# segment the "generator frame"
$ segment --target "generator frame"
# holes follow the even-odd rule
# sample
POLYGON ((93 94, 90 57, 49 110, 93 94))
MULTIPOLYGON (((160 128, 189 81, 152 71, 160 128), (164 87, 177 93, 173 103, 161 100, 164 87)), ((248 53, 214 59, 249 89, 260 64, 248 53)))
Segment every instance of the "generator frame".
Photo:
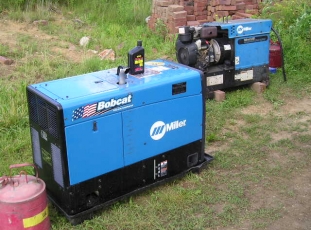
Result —
POLYGON ((201 70, 206 78, 206 94, 207 98, 214 98, 214 91, 218 90, 227 89, 259 82, 269 85, 269 57, 270 35, 272 27, 272 21, 269 19, 251 19, 230 20, 219 22, 215 22, 205 23, 199 26, 193 27, 186 26, 179 29, 179 34, 176 43, 176 54, 178 62, 201 70))
POLYGON ((92 217, 95 211, 149 188, 175 179, 184 175, 189 172, 199 172, 214 158, 205 153, 205 91, 201 89, 206 85, 202 72, 196 69, 170 61, 158 59, 153 61, 146 62, 144 74, 134 75, 128 74, 121 82, 117 72, 123 72, 116 68, 31 85, 27 87, 30 128, 34 162, 38 169, 40 177, 45 181, 48 195, 52 202, 67 218, 74 225, 92 217))

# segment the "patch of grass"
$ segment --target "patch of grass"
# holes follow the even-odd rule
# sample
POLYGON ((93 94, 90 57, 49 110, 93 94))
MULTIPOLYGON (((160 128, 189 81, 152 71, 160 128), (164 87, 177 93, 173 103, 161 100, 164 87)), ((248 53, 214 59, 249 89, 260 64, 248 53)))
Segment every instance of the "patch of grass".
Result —
POLYGON ((17 85, 12 86, 4 85, 0 85, 0 92, 1 90, 0 99, 0 142, 1 150, 0 159, 1 163, 0 170, 0 175, 8 174, 8 166, 17 162, 24 162, 22 161, 32 162, 31 153, 31 149, 29 132, 28 115, 27 105, 25 103, 25 83, 20 83, 17 85))
POLYGON ((10 48, 6 45, 2 44, 0 44, 0 54, 3 56, 8 56, 10 52, 10 48))
POLYGON ((251 214, 251 218, 256 219, 267 219, 274 220, 279 218, 280 216, 279 214, 280 208, 261 208, 256 210, 251 214))
POLYGON ((256 210, 250 214, 250 217, 253 221, 252 225, 252 229, 264 229, 268 227, 272 222, 280 218, 281 216, 280 214, 281 208, 277 207, 273 208, 260 208, 256 210))
POLYGON ((9 87, 1 85, 0 87, 1 87, 0 101, 8 103, 8 104, 1 103, 0 108, 0 114, 1 128, 6 128, 10 129, 12 127, 16 127, 23 128, 28 126, 28 113, 27 106, 25 103, 25 90, 26 84, 22 83, 18 85, 14 87, 14 86, 9 87))
POLYGON ((294 139, 295 140, 302 144, 310 144, 311 136, 310 134, 302 134, 295 136, 294 139))
POLYGON ((221 104, 224 108, 228 108, 231 110, 237 108, 241 108, 251 104, 253 101, 254 92, 248 89, 249 90, 243 90, 237 89, 237 90, 227 93, 226 94, 226 100, 221 104))
POLYGON ((26 9, 18 9, 10 11, 9 16, 8 18, 11 20, 29 23, 29 24, 34 22, 35 21, 40 20, 44 20, 53 21, 54 19, 54 17, 48 6, 38 6, 36 10, 35 11, 26 9))
POLYGON ((219 140, 219 139, 215 133, 211 133, 207 136, 206 137, 206 141, 209 142, 213 142, 219 140))

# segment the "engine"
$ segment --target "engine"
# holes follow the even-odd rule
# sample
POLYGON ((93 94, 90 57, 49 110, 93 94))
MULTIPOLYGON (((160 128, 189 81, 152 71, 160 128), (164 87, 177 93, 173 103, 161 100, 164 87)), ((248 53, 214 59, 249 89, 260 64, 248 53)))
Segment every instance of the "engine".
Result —
POLYGON ((272 26, 271 20, 267 19, 243 19, 224 22, 219 22, 205 23, 201 25, 193 27, 187 26, 179 28, 179 32, 176 44, 176 56, 179 63, 193 67, 202 71, 207 79, 207 89, 209 98, 213 98, 213 91, 220 89, 228 88, 260 81, 268 84, 269 80, 269 49, 270 33, 272 26))
POLYGON ((209 66, 226 63, 228 64, 233 62, 234 56, 231 49, 232 45, 226 34, 220 34, 218 38, 217 27, 205 27, 199 26, 197 27, 181 27, 179 33, 177 43, 176 42, 177 58, 178 62, 190 66, 194 67, 203 71, 203 72, 207 71, 209 66))

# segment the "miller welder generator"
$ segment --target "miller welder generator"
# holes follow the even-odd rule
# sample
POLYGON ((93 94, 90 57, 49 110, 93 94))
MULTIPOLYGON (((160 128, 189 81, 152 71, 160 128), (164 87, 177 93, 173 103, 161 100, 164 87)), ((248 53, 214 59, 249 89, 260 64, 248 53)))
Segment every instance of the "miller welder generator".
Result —
POLYGON ((120 67, 31 85, 27 87, 27 94, 32 145, 34 162, 38 169, 40 177, 45 181, 49 199, 67 218, 73 224, 77 224, 92 216, 93 212, 97 210, 145 189, 176 178, 188 172, 198 172, 212 160, 212 156, 205 153, 205 91, 206 79, 200 70, 181 64, 160 59, 144 63, 143 57, 139 57, 133 64, 140 63, 135 69, 140 74, 131 74, 128 67, 120 67))
POLYGON ((231 88, 238 86, 250 84, 256 82, 262 82, 269 85, 269 57, 270 35, 272 28, 272 21, 269 19, 240 19, 228 21, 205 23, 199 26, 191 27, 187 26, 179 28, 178 38, 176 42, 176 54, 178 62, 198 69, 202 71, 206 79, 206 86, 205 86, 207 98, 213 98, 215 90, 231 88))

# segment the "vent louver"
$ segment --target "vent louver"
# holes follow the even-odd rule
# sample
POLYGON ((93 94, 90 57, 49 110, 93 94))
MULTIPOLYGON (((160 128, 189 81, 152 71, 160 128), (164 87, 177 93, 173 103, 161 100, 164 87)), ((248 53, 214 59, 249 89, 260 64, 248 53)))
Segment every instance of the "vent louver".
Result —
POLYGON ((57 108, 41 98, 34 94, 30 92, 28 92, 29 96, 29 116, 31 121, 39 125, 41 128, 52 136, 57 139, 59 138, 59 132, 57 124, 57 108))

